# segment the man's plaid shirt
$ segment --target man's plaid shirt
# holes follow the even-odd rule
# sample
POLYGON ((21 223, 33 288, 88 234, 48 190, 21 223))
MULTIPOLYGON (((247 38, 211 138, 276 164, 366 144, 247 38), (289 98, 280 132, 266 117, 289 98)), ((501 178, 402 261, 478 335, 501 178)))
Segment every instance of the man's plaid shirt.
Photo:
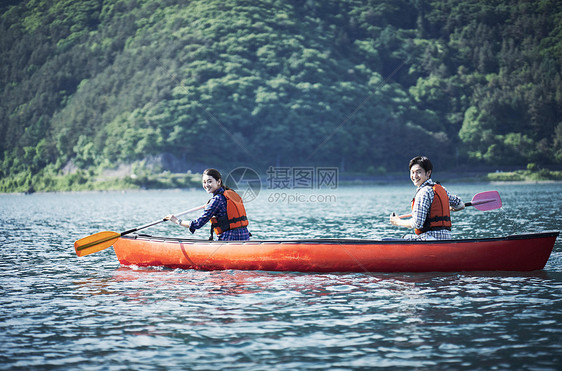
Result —
MULTIPOLYGON (((422 229, 429 211, 435 195, 432 187, 436 184, 432 179, 429 179, 416 189, 414 207, 412 211, 412 228, 422 229)), ((419 235, 413 234, 404 237, 408 239, 416 239, 420 240, 435 239, 443 240, 444 239, 452 239, 451 231, 447 230, 438 230, 434 231, 428 231, 419 235)), ((454 208, 458 208, 462 202, 461 198, 451 194, 444 188, 449 199, 449 205, 454 208)))

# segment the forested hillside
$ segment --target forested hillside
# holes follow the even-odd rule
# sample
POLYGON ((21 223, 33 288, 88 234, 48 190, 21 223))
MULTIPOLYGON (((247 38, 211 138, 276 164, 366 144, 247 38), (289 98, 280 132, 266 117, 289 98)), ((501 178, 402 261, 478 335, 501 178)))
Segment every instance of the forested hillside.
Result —
POLYGON ((270 165, 340 166, 344 171, 364 172, 402 169, 410 157, 424 152, 443 168, 464 164, 501 166, 562 165, 562 3, 554 0, 535 1, 417 0, 272 0, 258 1, 214 0, 28 0, 1 4, 0 43, 0 191, 61 188, 53 180, 58 175, 71 172, 65 187, 71 188, 122 164, 132 164, 139 173, 147 163, 159 163, 163 171, 171 162, 155 161, 164 158, 178 159, 187 169, 201 165, 226 169, 244 165, 262 169, 270 165))

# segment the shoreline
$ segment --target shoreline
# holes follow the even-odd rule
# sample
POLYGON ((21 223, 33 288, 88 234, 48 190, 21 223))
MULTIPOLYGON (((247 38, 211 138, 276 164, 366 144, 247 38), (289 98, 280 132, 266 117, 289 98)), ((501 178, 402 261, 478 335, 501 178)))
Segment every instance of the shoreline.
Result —
MULTIPOLYGON (((187 190, 200 188, 200 174, 192 173, 174 173, 164 172, 162 173, 139 176, 122 173, 116 176, 102 178, 93 176, 89 177, 85 176, 76 177, 72 174, 68 175, 60 175, 53 178, 40 178, 31 180, 24 186, 15 187, 14 191, 0 192, 0 194, 68 193, 109 192, 124 192, 148 190, 187 190)), ((460 168, 453 171, 449 170, 435 172, 432 176, 433 180, 440 183, 505 185, 530 184, 551 184, 562 183, 562 170, 546 170, 548 169, 502 171, 498 170, 491 172, 487 169, 473 169, 467 170, 460 168)), ((320 179, 313 174, 303 180, 292 175, 279 178, 257 174, 261 183, 261 188, 267 187, 269 183, 282 183, 284 189, 299 188, 292 185, 305 183, 311 188, 325 188, 352 187, 378 185, 399 185, 411 184, 408 172, 399 171, 374 174, 351 172, 344 172, 336 171, 328 183, 320 183, 320 179)), ((257 181, 258 178, 248 179, 244 178, 237 181, 240 185, 252 181, 257 181)), ((238 184, 233 184, 235 189, 238 184)))
MULTIPOLYGON (((199 190, 200 187, 192 186, 186 187, 152 188, 137 188, 133 187, 129 188, 103 189, 73 190, 56 190, 28 192, 0 192, 0 196, 6 196, 10 195, 21 196, 29 196, 35 194, 67 194, 112 193, 143 192, 159 191, 182 192, 199 190)), ((483 179, 468 179, 465 177, 442 177, 438 180, 444 183, 465 184, 477 184, 475 183, 494 185, 520 185, 543 184, 562 184, 562 180, 506 180, 502 181, 483 179)), ((337 187, 379 186, 384 185, 410 185, 411 181, 406 178, 399 179, 394 177, 390 178, 383 176, 363 177, 357 178, 347 177, 339 182, 337 187)))

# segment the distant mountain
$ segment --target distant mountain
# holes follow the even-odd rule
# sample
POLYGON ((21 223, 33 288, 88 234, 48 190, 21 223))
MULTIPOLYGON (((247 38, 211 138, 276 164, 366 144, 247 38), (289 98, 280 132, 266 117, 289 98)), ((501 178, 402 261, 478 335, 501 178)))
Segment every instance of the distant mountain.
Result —
POLYGON ((0 21, 0 191, 54 188, 49 180, 67 169, 83 174, 68 183, 70 187, 125 163, 140 171, 151 163, 151 171, 197 169, 206 166, 232 168, 241 165, 263 168, 270 165, 343 166, 345 171, 365 172, 369 169, 403 169, 410 157, 424 153, 443 169, 463 165, 562 165, 562 4, 558 1, 461 1, 387 0, 383 1, 307 0, 234 1, 230 0, 80 0, 3 2, 0 21), (155 158, 169 159, 155 165, 155 158))

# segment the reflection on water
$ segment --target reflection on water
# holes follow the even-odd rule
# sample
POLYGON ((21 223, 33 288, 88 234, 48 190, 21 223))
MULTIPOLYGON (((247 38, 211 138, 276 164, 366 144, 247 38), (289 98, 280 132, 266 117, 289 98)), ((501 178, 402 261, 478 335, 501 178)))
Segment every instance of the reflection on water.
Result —
MULTIPOLYGON (((560 317, 562 297, 561 240, 556 241, 555 249, 544 271, 530 272, 389 273, 315 274, 251 271, 203 271, 154 268, 120 267, 111 248, 80 259, 76 257, 71 243, 80 237, 104 230, 121 231, 147 223, 173 211, 182 211, 206 202, 206 195, 202 191, 74 194, 39 194, 28 197, 0 195, 1 244, 0 275, 0 356, 2 368, 103 368, 124 369, 157 368, 324 369, 381 367, 447 369, 557 369, 562 362, 560 317)), ((338 202, 309 204, 271 204, 262 196, 247 205, 253 236, 264 239, 328 237, 365 238, 398 237, 404 232, 388 225, 389 212, 407 213, 412 186, 385 187, 331 189, 338 202)), ((560 229, 560 184, 531 186, 496 186, 505 204, 501 210, 485 212, 470 209, 454 214, 455 238, 482 237, 560 229)), ((449 189, 468 200, 477 192, 493 189, 488 185, 447 185, 449 189)), ((163 223, 146 231, 154 234, 183 236, 186 230, 163 223)), ((205 237, 208 231, 200 231, 196 236, 205 237)))

